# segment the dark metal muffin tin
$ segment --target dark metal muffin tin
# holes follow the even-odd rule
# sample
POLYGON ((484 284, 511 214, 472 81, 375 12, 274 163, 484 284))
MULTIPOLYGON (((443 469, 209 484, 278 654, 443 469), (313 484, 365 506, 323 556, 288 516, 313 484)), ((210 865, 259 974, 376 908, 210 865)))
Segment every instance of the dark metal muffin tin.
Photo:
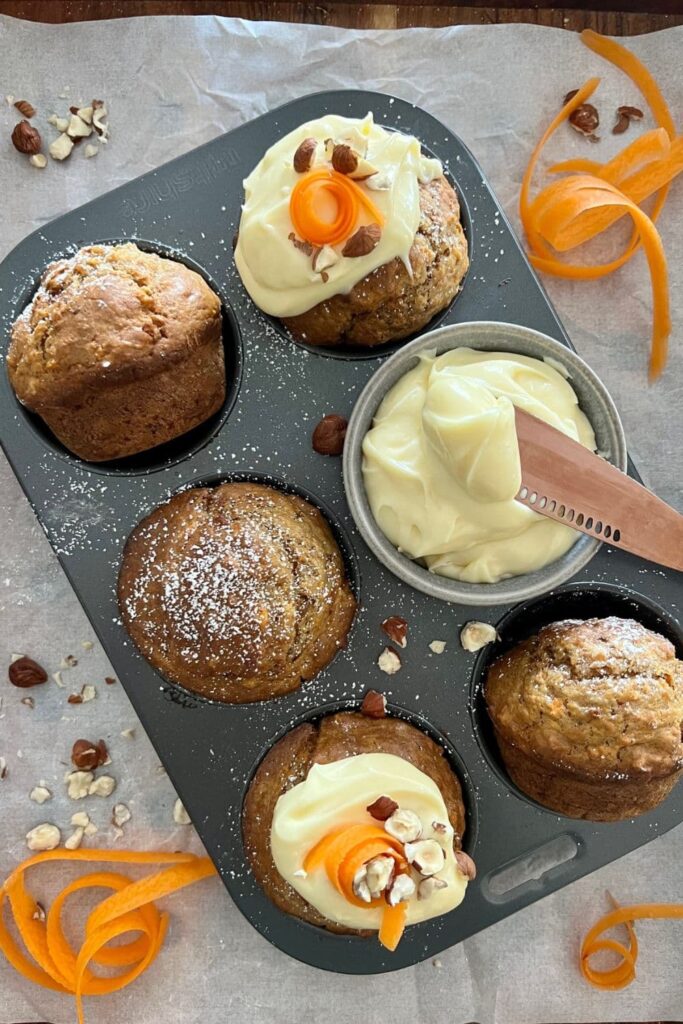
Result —
POLYGON ((561 615, 630 614, 683 644, 676 608, 681 576, 604 547, 570 587, 513 611, 449 605, 409 588, 376 561, 355 530, 345 502, 340 460, 318 456, 310 446, 311 428, 327 412, 347 414, 384 353, 312 351, 294 343, 251 304, 233 268, 232 241, 240 215, 241 181, 275 140, 304 121, 332 112, 361 117, 371 109, 380 124, 416 135, 443 162, 458 189, 471 251, 471 266, 460 295, 442 319, 448 322, 491 319, 528 325, 569 344, 567 336, 527 262, 479 166, 459 139, 426 112, 386 95, 353 91, 322 93, 294 101, 52 222, 23 241, 0 266, 0 312, 5 353, 11 324, 31 298, 46 263, 95 241, 131 239, 200 270, 222 298, 230 391, 225 408, 204 426, 162 448, 115 464, 89 465, 69 455, 39 422, 16 402, 4 371, 0 375, 0 431, 7 456, 234 901, 257 929, 278 948, 310 964, 334 971, 363 974, 394 970, 419 962, 654 838, 683 820, 683 787, 679 786, 658 809, 634 821, 605 825, 563 818, 530 802, 513 787, 498 759, 480 692, 483 673, 495 647, 472 656, 459 647, 459 628, 472 617, 499 623, 503 646, 561 615), (368 687, 386 691, 391 709, 441 739, 462 781, 469 815, 464 845, 477 862, 478 874, 459 910, 408 929, 395 954, 386 953, 377 941, 326 933, 277 910, 256 885, 245 862, 240 826, 241 802, 255 767, 273 741, 298 722, 338 708, 356 706, 368 687), (166 681, 136 653, 121 623, 114 591, 124 541, 136 523, 177 488, 236 477, 254 477, 299 490, 321 506, 337 532, 362 603, 344 652, 300 692, 269 702, 238 706, 212 704, 166 681), (379 671, 376 660, 386 642, 379 625, 391 613, 409 620, 409 640, 399 673, 390 677, 379 671), (428 646, 434 639, 448 642, 439 657, 428 646), (519 873, 529 879, 511 888, 519 873))

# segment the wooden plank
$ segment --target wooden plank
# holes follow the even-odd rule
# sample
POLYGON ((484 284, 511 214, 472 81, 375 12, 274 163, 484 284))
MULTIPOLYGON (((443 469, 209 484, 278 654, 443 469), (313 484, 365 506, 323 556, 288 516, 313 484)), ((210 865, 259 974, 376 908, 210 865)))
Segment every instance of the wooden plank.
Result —
POLYGON ((639 34, 683 23, 683 8, 680 0, 590 0, 590 10, 583 9, 586 0, 568 0, 564 6, 556 7, 551 0, 539 0, 531 7, 528 0, 475 0, 462 4, 444 3, 436 4, 423 0, 399 0, 395 3, 309 2, 278 0, 0 0, 0 13, 30 20, 58 23, 144 15, 191 15, 212 14, 229 17, 317 24, 356 28, 435 27, 450 25, 526 22, 575 30, 588 27, 613 35, 639 34))

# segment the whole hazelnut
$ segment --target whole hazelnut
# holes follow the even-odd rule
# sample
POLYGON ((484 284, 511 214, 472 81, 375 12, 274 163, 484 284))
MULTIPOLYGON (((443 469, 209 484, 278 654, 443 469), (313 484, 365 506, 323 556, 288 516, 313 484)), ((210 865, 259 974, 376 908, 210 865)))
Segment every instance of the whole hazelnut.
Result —
POLYGON ((345 418, 337 414, 327 414, 315 427, 312 437, 312 446, 317 453, 324 455, 337 456, 342 454, 348 422, 345 418))
POLYGON ((39 132, 27 120, 23 120, 15 126, 11 136, 12 142, 16 149, 23 154, 32 155, 40 152, 42 145, 42 140, 39 132))

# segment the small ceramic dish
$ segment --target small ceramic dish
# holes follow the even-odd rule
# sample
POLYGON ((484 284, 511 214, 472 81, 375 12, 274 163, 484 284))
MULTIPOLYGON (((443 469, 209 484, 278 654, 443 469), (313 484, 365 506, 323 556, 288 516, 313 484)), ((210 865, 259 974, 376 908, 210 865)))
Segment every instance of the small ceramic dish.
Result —
POLYGON ((435 574, 419 563, 400 553, 381 531, 371 511, 365 491, 362 472, 362 442, 385 395, 417 363, 420 353, 433 350, 439 355, 454 348, 469 347, 477 350, 514 352, 546 361, 563 369, 578 397, 580 406, 591 422, 600 454, 620 469, 626 472, 627 454, 624 433, 616 407, 601 380, 574 351, 551 337, 526 327, 504 323, 480 321, 449 325, 424 335, 394 353, 370 379, 355 405, 345 439, 343 467, 346 496, 358 530, 377 558, 399 578, 421 591, 447 601, 476 606, 508 604, 528 600, 566 582, 588 563, 600 547, 600 541, 577 532, 577 541, 562 557, 538 570, 492 583, 468 583, 435 574))

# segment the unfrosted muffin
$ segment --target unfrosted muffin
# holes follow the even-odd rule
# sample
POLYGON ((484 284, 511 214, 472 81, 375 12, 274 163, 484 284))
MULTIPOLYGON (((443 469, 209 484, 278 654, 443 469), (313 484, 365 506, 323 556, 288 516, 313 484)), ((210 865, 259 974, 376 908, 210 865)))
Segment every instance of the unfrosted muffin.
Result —
POLYGON ((498 659, 489 670, 485 685, 485 698, 505 765, 513 781, 529 796, 548 807, 570 817, 606 821, 626 819, 653 809, 667 796, 683 772, 683 663, 677 659, 673 645, 665 638, 628 619, 612 617, 602 619, 568 620, 551 624, 498 659))
POLYGON ((400 839, 399 854, 408 861, 402 866, 412 882, 405 885, 406 924, 428 919, 455 908, 464 896, 467 878, 474 878, 474 864, 460 851, 465 825, 465 812, 460 784, 440 746, 421 730, 404 721, 391 717, 372 718, 358 712, 342 712, 294 728, 273 746, 259 766, 249 788, 243 808, 243 832, 245 847, 254 875, 272 902, 285 912, 334 932, 372 934, 379 926, 395 875, 374 880, 379 887, 384 880, 381 897, 372 904, 362 883, 371 886, 361 852, 354 885, 360 900, 348 900, 331 884, 321 861, 315 869, 306 858, 312 847, 344 827, 355 829, 359 842, 369 835, 369 853, 381 859, 382 831, 400 839), (428 865, 424 850, 429 847, 440 863, 428 865), (419 888, 425 877, 435 879, 419 888), (426 862, 417 867, 421 854, 426 862))
POLYGON ((468 267, 468 246, 461 226, 459 201, 439 161, 425 156, 417 139, 376 125, 370 113, 362 120, 331 114, 304 124, 274 144, 245 181, 245 197, 235 254, 236 266, 253 301, 267 313, 280 319, 294 338, 316 346, 356 345, 370 347, 409 336, 420 329, 454 300, 468 267), (356 197, 359 209, 344 222, 336 196, 339 189, 356 197), (296 203, 297 191, 310 185, 311 190, 299 207, 296 203))
POLYGON ((276 697, 295 689, 321 671, 345 643, 357 605, 346 577, 342 555, 327 523, 320 511, 302 498, 260 484, 235 482, 183 491, 159 507, 137 526, 126 543, 118 584, 119 602, 126 628, 142 654, 168 678, 203 696, 232 704, 276 697))
POLYGON ((85 460, 98 462, 117 459, 145 451, 182 435, 204 422, 222 406, 225 398, 225 375, 220 302, 201 276, 178 262, 139 249, 129 243, 115 246, 95 245, 83 248, 72 257, 52 263, 44 273, 38 293, 13 326, 7 362, 10 382, 19 400, 41 418, 68 450, 85 460))

